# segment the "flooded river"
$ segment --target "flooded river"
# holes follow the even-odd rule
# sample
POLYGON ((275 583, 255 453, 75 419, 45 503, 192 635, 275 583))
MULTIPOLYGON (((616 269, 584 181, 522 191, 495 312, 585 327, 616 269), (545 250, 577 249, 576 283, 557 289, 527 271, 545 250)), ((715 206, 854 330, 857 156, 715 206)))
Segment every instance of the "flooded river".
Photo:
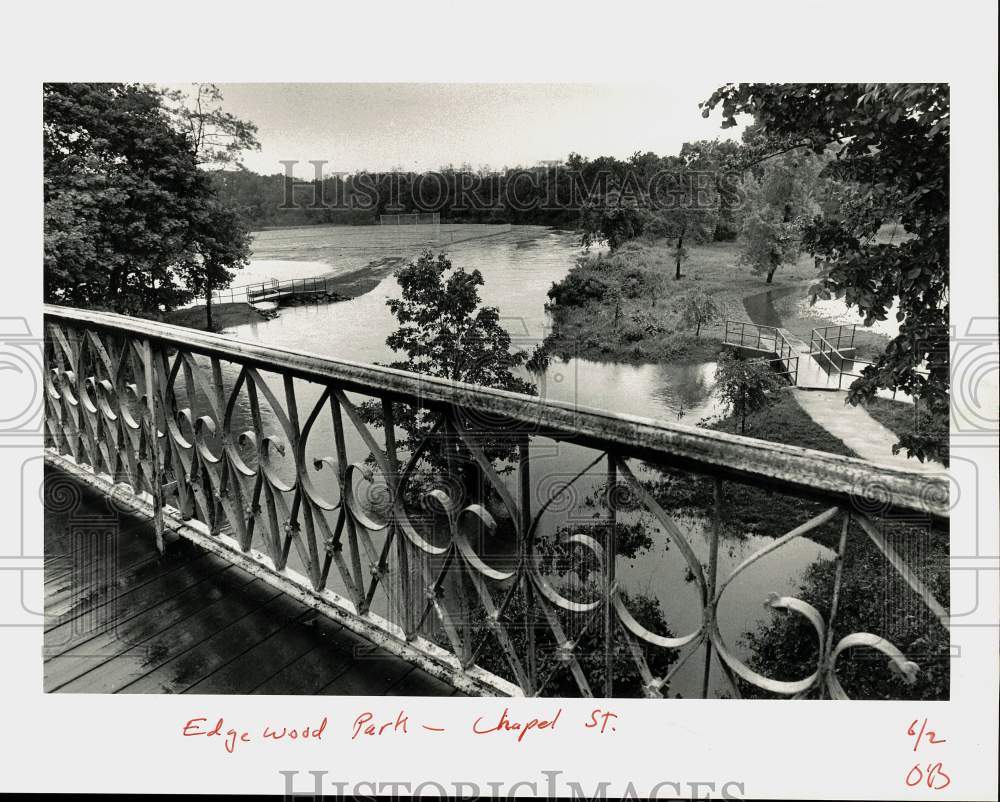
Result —
MULTIPOLYGON (((544 375, 532 377, 544 397, 591 407, 690 425, 719 412, 713 392, 714 363, 634 365, 573 359, 566 362, 554 360, 544 375)), ((510 233, 447 245, 447 253, 456 266, 481 270, 486 284, 480 290, 484 303, 498 307, 515 346, 530 352, 547 333, 549 323, 544 307, 548 288, 566 275, 580 251, 575 235, 533 227, 517 227, 510 233)), ((400 290, 391 276, 366 295, 340 303, 282 308, 277 318, 227 329, 227 335, 268 345, 359 362, 388 362, 397 358, 384 341, 397 326, 385 302, 400 290)), ((652 544, 630 557, 618 556, 618 575, 630 593, 641 593, 657 601, 673 634, 686 633, 697 626, 701 615, 694 583, 689 581, 682 556, 648 515, 642 514, 652 544)), ((720 628, 729 645, 735 646, 742 635, 770 619, 762 604, 769 592, 792 592, 807 565, 830 556, 826 549, 802 538, 755 565, 732 585, 721 607, 720 628)), ((250 267, 255 275, 265 275, 270 259, 279 255, 283 275, 312 275, 339 268, 336 248, 327 241, 322 264, 316 262, 316 230, 291 229, 281 232, 267 232, 264 256, 250 267), (295 252, 295 237, 302 239, 302 254, 295 252)), ((532 481, 540 491, 579 472, 596 454, 577 445, 536 438, 532 444, 532 481)), ((591 498, 604 482, 603 462, 580 481, 571 503, 554 505, 541 524, 542 535, 550 535, 575 518, 595 516, 591 498)), ((751 534, 720 545, 720 576, 770 540, 765 535, 751 534)), ((701 688, 702 658, 695 654, 671 682, 670 695, 698 696, 701 688)), ((307 457, 334 455, 332 425, 327 414, 319 418, 310 436, 307 457)), ((703 520, 686 518, 682 524, 698 557, 707 565, 709 545, 703 520)), ((320 391, 302 384, 297 386, 300 415, 307 415, 320 391)), ((348 426, 348 449, 361 460, 366 450, 348 426)), ((716 693, 727 690, 716 669, 713 684, 716 693)), ((333 477, 319 474, 320 493, 333 477)), ((387 254, 370 250, 364 257, 374 259, 387 254)), ((281 382, 275 378, 274 390, 281 398, 281 382)), ((351 270, 358 253, 350 251, 351 270)), ((240 408, 238 415, 249 417, 249 410, 240 408)))

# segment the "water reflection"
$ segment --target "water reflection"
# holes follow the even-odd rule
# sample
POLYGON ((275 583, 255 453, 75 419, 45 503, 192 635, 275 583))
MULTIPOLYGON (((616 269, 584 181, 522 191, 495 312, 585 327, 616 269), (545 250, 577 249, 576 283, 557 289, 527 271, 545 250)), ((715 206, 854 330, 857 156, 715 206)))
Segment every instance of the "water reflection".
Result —
MULTIPOLYGON (((572 404, 691 425, 721 412, 713 390, 715 363, 634 365, 575 359, 553 360, 544 375, 535 377, 542 397, 572 404)), ((509 235, 460 243, 448 248, 454 264, 483 271, 483 301, 498 307, 515 345, 529 351, 546 336, 549 324, 544 308, 548 288, 567 274, 579 252, 574 235, 521 226, 509 235)), ((276 319, 235 327, 226 332, 235 337, 287 349, 360 362, 387 362, 396 358, 384 342, 396 325, 384 301, 400 292, 395 280, 389 276, 372 291, 353 300, 327 305, 283 308, 276 319)), ((639 510, 621 516, 621 522, 640 527, 645 534, 631 553, 617 558, 618 574, 630 595, 657 601, 667 626, 676 634, 688 633, 700 623, 701 609, 686 563, 648 513, 639 510)), ((798 539, 751 568, 729 588, 720 609, 720 626, 724 637, 736 653, 744 656, 739 637, 766 622, 772 614, 761 606, 768 593, 792 590, 810 563, 830 556, 825 549, 806 539, 798 539)), ((539 529, 541 538, 551 538, 580 526, 599 527, 605 511, 600 503, 607 467, 603 461, 585 474, 543 517, 539 529)), ((535 437, 531 445, 531 474, 537 510, 560 482, 564 484, 595 458, 595 452, 571 442, 535 437)), ((728 538, 720 548, 720 577, 770 539, 762 535, 728 538)), ((330 414, 318 416, 306 446, 306 459, 315 460, 336 454, 330 414)), ((670 695, 697 696, 701 691, 702 660, 696 655, 679 670, 671 684, 670 695)), ((702 518, 689 517, 681 522, 700 561, 708 561, 707 525, 702 518)), ((300 420, 306 420, 323 391, 319 387, 297 382, 295 399, 300 420)), ((251 408, 244 389, 233 408, 234 430, 252 429, 251 408)), ((368 451, 359 435, 347 424, 345 432, 350 460, 364 461, 368 451)), ((317 472, 315 481, 324 497, 337 498, 335 476, 329 467, 317 472)), ((266 429, 280 434, 279 418, 262 397, 260 414, 266 429)), ((482 545, 502 562, 512 553, 512 544, 501 540, 482 545)), ((282 404, 286 403, 281 377, 264 374, 265 381, 282 404)), ((283 477, 291 475, 291 451, 273 456, 283 477)), ((235 383, 238 371, 230 365, 222 373, 228 390, 235 383)), ((381 550, 385 531, 371 534, 375 550, 381 550)), ((504 478, 516 498, 517 472, 504 478)), ((719 671, 713 672, 715 692, 725 692, 719 671)), ((331 575, 331 589, 345 592, 334 570, 331 575)), ((289 566, 301 571, 301 561, 292 553, 289 566)), ((283 232, 280 242, 285 247, 296 232, 283 232)), ((373 607, 375 613, 386 614, 384 599, 373 607)), ((348 394, 358 404, 366 399, 348 394)))

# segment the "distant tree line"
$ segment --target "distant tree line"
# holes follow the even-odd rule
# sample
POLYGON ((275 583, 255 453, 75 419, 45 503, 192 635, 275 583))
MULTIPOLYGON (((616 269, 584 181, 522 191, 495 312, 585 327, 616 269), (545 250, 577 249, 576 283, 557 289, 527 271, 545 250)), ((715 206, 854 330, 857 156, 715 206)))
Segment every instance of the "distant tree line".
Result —
POLYGON ((448 222, 536 224, 579 229, 583 244, 604 243, 612 250, 637 237, 666 238, 672 245, 677 280, 693 243, 739 237, 740 261, 770 282, 781 265, 809 252, 818 264, 816 295, 841 297, 870 323, 886 319, 896 301, 899 334, 850 389, 855 404, 883 389, 901 389, 922 402, 940 426, 940 432, 912 434, 900 446, 919 457, 938 456, 949 408, 949 196, 950 94, 945 84, 742 84, 721 86, 702 106, 703 116, 720 111, 724 128, 736 126, 738 114, 753 120, 740 141, 687 142, 675 157, 637 152, 627 159, 570 154, 565 163, 494 172, 450 167, 434 172, 331 174, 310 183, 282 174, 259 176, 239 168, 239 153, 257 146, 255 126, 223 111, 221 93, 213 85, 198 85, 192 98, 142 84, 44 84, 43 109, 45 299, 50 302, 137 314, 159 314, 229 284, 250 256, 250 230, 270 226, 375 223, 381 214, 437 211, 448 222), (897 223, 904 233, 896 242, 883 242, 878 233, 886 223, 897 223))
POLYGON ((661 157, 654 153, 637 153, 625 160, 607 156, 590 159, 572 152, 564 163, 493 171, 451 166, 428 172, 391 171, 379 173, 362 171, 352 174, 329 173, 320 165, 321 176, 306 180, 283 173, 261 175, 243 170, 229 170, 215 175, 219 192, 229 205, 240 209, 252 229, 318 224, 365 225, 377 223, 381 215, 439 212, 443 221, 457 223, 504 223, 579 228, 589 209, 621 194, 635 205, 672 205, 688 199, 672 186, 684 176, 698 176, 697 203, 714 205, 713 234, 732 239, 737 234, 731 212, 738 203, 738 178, 716 174, 723 170, 723 159, 737 150, 737 143, 701 142, 685 144, 680 156, 661 157))

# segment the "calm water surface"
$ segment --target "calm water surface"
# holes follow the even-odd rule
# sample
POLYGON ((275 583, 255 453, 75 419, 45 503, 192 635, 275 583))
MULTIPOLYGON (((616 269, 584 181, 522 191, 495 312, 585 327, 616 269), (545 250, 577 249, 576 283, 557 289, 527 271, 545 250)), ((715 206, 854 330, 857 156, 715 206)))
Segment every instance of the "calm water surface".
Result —
MULTIPOLYGON (((712 391, 715 363, 634 365, 573 359, 566 362, 554 360, 543 376, 531 376, 543 396, 560 401, 688 425, 720 412, 712 391)), ((498 307, 516 346, 529 351, 546 335, 549 324, 544 308, 548 288, 568 273, 580 251, 574 235, 532 227, 519 227, 509 234, 448 245, 448 254, 455 265, 482 271, 486 283, 480 290, 484 303, 498 307)), ((385 302, 400 293, 397 283, 389 276, 372 291, 356 299, 330 305, 283 308, 275 319, 230 328, 227 335, 298 351, 361 362, 388 362, 397 357, 384 342, 396 326, 385 302)), ((648 514, 640 512, 653 544, 630 559, 619 555, 617 572, 630 593, 643 593, 657 600, 673 635, 689 632, 698 625, 701 616, 694 583, 688 581, 686 565, 679 552, 648 514)), ((831 556, 827 549, 800 538, 752 567, 731 586, 720 608, 720 629, 730 645, 774 615, 761 607, 769 592, 792 592, 808 564, 831 556)), ((541 503, 555 487, 580 471, 596 454, 578 445, 537 438, 532 443, 532 479, 541 503)), ((267 233, 267 256, 280 255, 281 275, 301 277, 338 269, 338 264, 315 262, 314 234, 306 228, 267 233), (302 238, 302 253, 295 252, 296 237, 302 238)), ((542 521, 541 533, 549 534, 582 516, 593 519, 596 508, 588 500, 602 485, 606 468, 602 462, 579 481, 566 503, 556 503, 542 521)), ((764 535, 749 535, 720 545, 720 578, 770 539, 764 535)), ((695 654, 672 680, 671 695, 699 696, 703 657, 695 654)), ((320 416, 309 438, 308 457, 335 454, 329 414, 320 416)), ((681 523, 700 561, 708 565, 708 530, 703 520, 687 518, 681 523)), ((319 389, 301 383, 296 387, 300 417, 304 419, 319 397, 319 389)), ((348 450, 362 460, 366 450, 348 425, 348 450)), ((322 493, 326 487, 332 499, 333 477, 320 474, 316 483, 322 493)), ((261 259, 250 267, 255 276, 267 274, 270 259, 261 259)), ((715 670, 712 684, 717 693, 728 690, 715 670)), ((280 378, 267 379, 276 395, 283 399, 280 378)), ((249 423, 249 411, 244 403, 238 412, 249 423)), ((371 260, 385 254, 367 253, 371 260)))

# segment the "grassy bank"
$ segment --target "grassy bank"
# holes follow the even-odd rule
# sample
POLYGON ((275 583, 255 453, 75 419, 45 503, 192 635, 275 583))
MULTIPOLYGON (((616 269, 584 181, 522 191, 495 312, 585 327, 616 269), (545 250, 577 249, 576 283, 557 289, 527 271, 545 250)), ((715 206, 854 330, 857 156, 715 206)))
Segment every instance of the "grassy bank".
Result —
POLYGON ((207 320, 207 311, 205 305, 174 310, 163 315, 163 322, 204 331, 212 330, 218 332, 230 327, 266 320, 267 316, 245 303, 225 303, 212 305, 213 326, 209 328, 207 320))
MULTIPOLYGON (((726 319, 751 320, 743 300, 770 291, 774 310, 783 326, 808 344, 812 329, 834 323, 808 304, 807 291, 816 279, 814 260, 804 254, 794 264, 781 266, 770 285, 739 261, 740 245, 732 241, 693 246, 682 266, 682 278, 676 281, 673 249, 667 242, 632 241, 613 254, 592 254, 581 258, 565 279, 555 285, 549 306, 554 327, 545 348, 554 355, 629 362, 704 361, 713 359, 723 338, 726 319), (711 296, 718 309, 718 316, 702 326, 699 338, 692 327, 681 322, 677 303, 684 294, 701 291, 711 296)), ((855 336, 856 356, 870 361, 883 352, 889 340, 888 335, 858 327, 855 336)))
POLYGON ((936 431, 940 434, 939 440, 943 451, 943 456, 946 461, 949 455, 949 432, 941 429, 941 422, 933 419, 921 405, 882 398, 874 398, 864 403, 865 410, 877 421, 898 436, 902 437, 916 433, 926 434, 936 431))
POLYGON ((630 362, 699 361, 713 360, 721 345, 725 318, 747 319, 742 298, 769 290, 803 287, 816 275, 812 261, 804 256, 795 264, 781 267, 770 286, 738 262, 739 251, 736 243, 714 243, 693 247, 682 269, 682 278, 676 281, 673 249, 665 242, 635 242, 628 243, 613 254, 592 254, 581 258, 565 279, 552 287, 548 307, 553 319, 553 331, 546 341, 546 350, 555 355, 630 362), (683 322, 679 302, 683 295, 701 291, 713 297, 719 315, 701 326, 700 337, 693 326, 683 322))

